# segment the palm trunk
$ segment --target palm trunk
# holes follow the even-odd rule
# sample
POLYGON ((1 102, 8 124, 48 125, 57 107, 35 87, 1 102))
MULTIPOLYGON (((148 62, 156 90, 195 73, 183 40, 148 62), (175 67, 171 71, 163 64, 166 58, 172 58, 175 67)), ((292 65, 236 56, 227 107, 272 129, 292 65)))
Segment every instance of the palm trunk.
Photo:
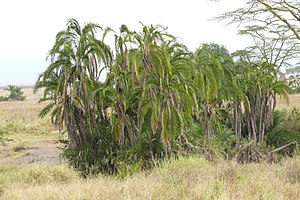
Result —
POLYGON ((260 145, 263 141, 263 137, 264 125, 263 125, 265 120, 264 117, 264 113, 265 109, 263 108, 265 108, 264 104, 265 98, 265 96, 262 92, 262 96, 260 98, 259 103, 260 101, 259 112, 259 120, 258 129, 258 133, 259 139, 258 137, 258 142, 260 145))
POLYGON ((206 117, 205 119, 205 124, 203 132, 203 141, 202 144, 204 148, 206 145, 207 130, 208 126, 208 121, 206 117))
POLYGON ((234 118, 235 125, 236 141, 236 148, 239 148, 241 137, 241 115, 242 117, 241 103, 239 100, 237 103, 236 101, 236 106, 234 112, 234 116, 235 120, 234 118))

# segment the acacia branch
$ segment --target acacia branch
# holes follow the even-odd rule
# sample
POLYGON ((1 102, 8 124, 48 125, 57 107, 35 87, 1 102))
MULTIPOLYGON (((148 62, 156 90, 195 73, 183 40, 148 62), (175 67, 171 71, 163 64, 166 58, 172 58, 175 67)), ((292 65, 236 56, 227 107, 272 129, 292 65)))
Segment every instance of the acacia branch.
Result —
MULTIPOLYGON (((295 10, 296 10, 296 12, 300 13, 300 9, 294 6, 287 2, 285 1, 287 0, 283 0, 283 3, 287 5, 289 7, 295 10)), ((299 15, 297 16, 294 11, 293 11, 288 8, 287 8, 290 13, 299 21, 300 21, 300 16, 299 15)))
POLYGON ((275 12, 273 8, 263 0, 256 0, 266 7, 268 11, 272 13, 274 16, 287 25, 287 26, 294 34, 299 41, 300 39, 300 34, 298 34, 298 33, 294 26, 288 22, 288 20, 284 18, 276 12, 275 12))

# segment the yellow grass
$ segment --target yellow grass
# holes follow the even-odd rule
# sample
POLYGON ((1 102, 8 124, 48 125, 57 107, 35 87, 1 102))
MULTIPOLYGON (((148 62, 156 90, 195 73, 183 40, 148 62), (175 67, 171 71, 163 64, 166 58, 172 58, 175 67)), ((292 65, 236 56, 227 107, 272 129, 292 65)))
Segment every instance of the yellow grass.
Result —
POLYGON ((290 96, 289 94, 289 98, 288 101, 285 100, 278 97, 277 100, 277 102, 276 109, 280 110, 285 109, 291 109, 295 108, 300 109, 300 94, 291 94, 290 96))
POLYGON ((42 170, 38 170, 39 168, 35 166, 35 171, 41 171, 42 175, 38 177, 35 172, 31 179, 28 179, 28 173, 33 173, 30 169, 23 173, 27 176, 9 182, 2 190, 2 194, 0 198, 5 199, 117 199, 204 199, 281 199, 298 200, 300 196, 300 158, 289 159, 277 164, 269 164, 265 163, 241 165, 233 162, 228 162, 210 163, 202 158, 182 158, 178 161, 174 161, 166 164, 161 168, 157 168, 151 172, 141 173, 128 177, 123 180, 111 177, 105 177, 101 176, 85 180, 80 179, 67 169, 61 168, 52 171, 49 169, 49 175, 45 175, 44 171, 48 169, 42 166, 42 170), (61 171, 66 172, 66 175, 60 174, 61 171), (63 179, 58 177, 63 175, 63 179))
MULTIPOLYGON (((23 89, 26 100, 24 101, 6 101, 0 102, 0 131, 5 133, 5 137, 13 138, 18 141, 20 140, 25 141, 34 140, 40 140, 41 138, 48 139, 53 139, 58 135, 55 131, 55 129, 52 124, 49 116, 43 119, 39 118, 38 115, 41 110, 48 102, 38 103, 39 100, 42 95, 42 91, 40 91, 36 94, 33 93, 33 89, 27 88, 29 89, 23 89)), ((9 92, 2 89, 0 89, 0 96, 5 96, 9 95, 9 92)))
MULTIPOLYGON (((6 101, 0 102, 0 123, 11 121, 21 121, 26 123, 30 123, 38 119, 38 114, 42 108, 47 104, 45 103, 38 104, 39 99, 42 95, 42 91, 38 92, 37 94, 33 94, 33 89, 27 88, 29 89, 23 89, 26 100, 24 101, 6 101)), ((9 92, 5 90, 1 89, 0 90, 0 96, 8 96, 9 92)))

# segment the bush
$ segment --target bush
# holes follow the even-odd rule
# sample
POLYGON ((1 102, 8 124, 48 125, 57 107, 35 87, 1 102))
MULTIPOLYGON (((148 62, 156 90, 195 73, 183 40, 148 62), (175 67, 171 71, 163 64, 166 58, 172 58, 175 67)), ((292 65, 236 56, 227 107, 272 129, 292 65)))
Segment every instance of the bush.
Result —
POLYGON ((26 96, 24 96, 24 91, 23 93, 22 88, 14 85, 8 85, 8 87, 4 89, 10 92, 10 95, 8 97, 2 96, 0 97, 0 101, 14 100, 18 101, 22 101, 26 100, 26 96))
POLYGON ((108 175, 115 175, 122 178, 142 170, 149 169, 161 163, 166 156, 162 144, 160 138, 146 138, 142 140, 134 146, 126 146, 120 147, 117 142, 113 139, 112 135, 108 133, 103 133, 99 139, 93 139, 81 146, 73 149, 67 145, 63 152, 63 156, 68 160, 70 165, 79 171, 80 175, 84 177, 96 175, 100 173, 108 175))
POLYGON ((289 88, 288 93, 291 94, 299 94, 300 92, 300 87, 295 88, 293 89, 294 88, 289 88))
POLYGON ((300 143, 300 111, 294 108, 291 112, 286 110, 282 111, 276 111, 273 115, 273 124, 267 132, 266 135, 266 143, 271 146, 278 147, 282 146, 288 143, 296 141, 299 145, 300 143))
POLYGON ((211 146, 213 146, 216 150, 216 152, 220 152, 225 159, 228 159, 232 157, 235 152, 236 140, 236 136, 233 130, 225 127, 220 131, 219 131, 218 135, 214 135, 211 139, 211 146))
POLYGON ((0 102, 3 101, 8 101, 8 97, 2 96, 0 96, 0 102))

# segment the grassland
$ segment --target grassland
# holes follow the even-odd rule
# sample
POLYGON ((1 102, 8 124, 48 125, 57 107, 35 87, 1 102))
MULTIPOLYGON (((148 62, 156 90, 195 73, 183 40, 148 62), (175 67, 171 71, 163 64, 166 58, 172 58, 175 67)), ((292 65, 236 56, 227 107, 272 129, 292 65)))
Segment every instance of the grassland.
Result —
MULTIPOLYGON (((26 101, 8 101, 0 102, 0 131, 4 132, 6 136, 16 140, 21 140, 29 142, 31 141, 45 139, 52 139, 57 138, 57 133, 51 122, 49 117, 42 119, 38 117, 40 110, 48 103, 37 103, 42 94, 41 92, 34 94, 32 89, 24 89, 25 96, 27 97, 26 101)), ((8 92, 4 90, 0 90, 0 96, 8 95, 8 92)))
MULTIPOLYGON (((69 168, 63 163, 49 163, 49 161, 28 163, 9 162, 25 155, 34 155, 31 147, 42 147, 38 149, 34 149, 43 153, 44 141, 52 142, 57 140, 60 136, 50 122, 50 118, 38 119, 38 112, 44 105, 37 102, 41 93, 33 95, 31 89, 25 89, 27 100, 23 102, 0 102, 0 130, 5 138, 0 147, 1 151, 0 158, 0 199, 296 199, 300 198, 300 157, 282 160, 278 163, 259 163, 242 165, 231 161, 218 160, 214 162, 209 162, 201 157, 183 157, 165 163, 162 167, 158 167, 151 171, 141 172, 125 178, 99 176, 84 180, 80 178, 74 170, 69 168)), ((291 95, 289 107, 282 100, 278 101, 278 109, 299 107, 300 95, 291 95)), ((0 91, 0 95, 4 95, 4 91, 0 91)))
POLYGON ((280 110, 285 109, 291 109, 295 108, 300 109, 300 94, 291 94, 293 95, 289 95, 289 99, 288 100, 277 98, 277 102, 276 109, 280 110))
POLYGON ((20 170, 19 168, 9 169, 1 169, 5 172, 6 176, 10 176, 10 180, 6 180, 2 190, 2 194, 1 198, 6 199, 295 199, 299 199, 300 193, 300 158, 289 159, 277 164, 269 164, 265 163, 241 165, 233 162, 226 162, 210 163, 202 158, 191 157, 169 162, 162 167, 149 172, 139 173, 124 179, 120 179, 112 177, 105 177, 101 176, 86 180, 82 180, 71 170, 64 166, 58 166, 48 167, 43 165, 33 166, 20 170))

